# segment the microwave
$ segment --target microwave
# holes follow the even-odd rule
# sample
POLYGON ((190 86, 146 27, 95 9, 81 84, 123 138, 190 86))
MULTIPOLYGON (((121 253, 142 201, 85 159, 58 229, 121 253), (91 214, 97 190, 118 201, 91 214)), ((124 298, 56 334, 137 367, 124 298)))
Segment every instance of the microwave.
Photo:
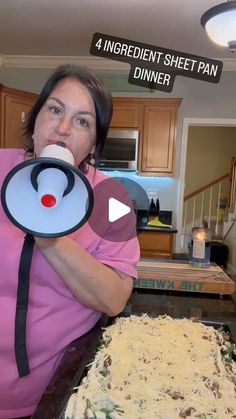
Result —
POLYGON ((139 136, 139 130, 110 129, 107 137, 105 141, 105 145, 99 161, 98 167, 102 170, 118 170, 135 171, 137 170, 138 158, 139 136))

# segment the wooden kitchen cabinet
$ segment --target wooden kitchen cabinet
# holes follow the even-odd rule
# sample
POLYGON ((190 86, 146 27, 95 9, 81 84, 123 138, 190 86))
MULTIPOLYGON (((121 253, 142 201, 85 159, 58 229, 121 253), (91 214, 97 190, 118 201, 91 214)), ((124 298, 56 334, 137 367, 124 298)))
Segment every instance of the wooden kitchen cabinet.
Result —
POLYGON ((37 95, 32 93, 26 92, 19 90, 5 87, 0 84, 0 148, 18 148, 22 147, 22 130, 26 116, 27 112, 30 110, 36 99, 37 95))
POLYGON ((130 129, 128 128, 141 129, 142 127, 142 105, 140 105, 136 99, 132 98, 113 98, 113 115, 111 123, 111 128, 117 128, 130 129))
POLYGON ((144 105, 144 116, 141 149, 140 168, 141 173, 148 175, 167 176, 173 175, 174 168, 175 148, 177 121, 178 110, 181 100, 179 99, 159 99, 152 103, 144 105))
POLYGON ((174 235, 173 232, 167 231, 168 232, 156 231, 138 231, 138 238, 140 246, 141 257, 154 258, 160 258, 171 259, 173 255, 173 239, 174 235))
POLYGON ((182 99, 171 99, 134 98, 120 97, 118 98, 113 98, 113 116, 111 124, 111 128, 132 129, 136 129, 140 131, 139 140, 139 174, 144 175, 169 176, 173 175, 174 169, 175 146, 178 110, 182 99))

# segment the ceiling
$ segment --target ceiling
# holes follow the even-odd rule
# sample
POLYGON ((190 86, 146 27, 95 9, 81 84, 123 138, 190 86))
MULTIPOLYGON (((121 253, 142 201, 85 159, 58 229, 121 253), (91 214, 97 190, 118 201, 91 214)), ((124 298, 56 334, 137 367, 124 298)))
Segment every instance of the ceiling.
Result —
POLYGON ((142 43, 146 43, 161 47, 209 58, 236 60, 236 53, 231 53, 228 49, 214 45, 208 38, 200 23, 200 19, 203 13, 211 7, 222 2, 218 0, 144 0, 38 0, 0 0, 0 53, 1 57, 16 56, 36 56, 91 57, 89 51, 93 34, 98 32, 142 43))

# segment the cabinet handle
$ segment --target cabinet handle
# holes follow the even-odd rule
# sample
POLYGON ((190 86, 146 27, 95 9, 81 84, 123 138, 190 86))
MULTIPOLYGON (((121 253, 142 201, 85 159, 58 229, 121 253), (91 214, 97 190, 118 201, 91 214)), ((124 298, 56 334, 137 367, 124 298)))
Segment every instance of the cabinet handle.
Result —
POLYGON ((24 111, 22 111, 21 114, 21 122, 25 122, 25 118, 26 116, 24 111))

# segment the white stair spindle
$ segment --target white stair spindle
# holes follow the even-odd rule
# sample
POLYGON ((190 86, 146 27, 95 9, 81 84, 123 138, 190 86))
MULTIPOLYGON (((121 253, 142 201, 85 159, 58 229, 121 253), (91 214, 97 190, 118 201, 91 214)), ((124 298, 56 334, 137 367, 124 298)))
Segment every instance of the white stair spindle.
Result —
POLYGON ((184 236, 186 233, 186 229, 187 215, 188 205, 186 200, 184 208, 184 219, 183 232, 184 236))
POLYGON ((235 201, 236 187, 236 167, 234 164, 232 171, 231 187, 230 192, 230 199, 229 206, 231 210, 233 210, 235 205, 235 201))
POLYGON ((194 196, 193 203, 193 207, 192 222, 192 229, 194 227, 195 221, 195 212, 196 200, 194 196))
POLYGON ((202 193, 201 205, 200 220, 200 224, 201 224, 203 220, 203 215, 204 217, 203 213, 204 201, 204 190, 202 193))
POLYGON ((216 231, 218 231, 219 217, 220 203, 221 187, 221 181, 219 184, 218 190, 218 194, 217 209, 216 224, 216 231))
POLYGON ((209 204, 209 208, 208 223, 208 227, 210 230, 211 223, 211 219, 212 203, 212 193, 213 189, 211 186, 210 191, 209 204))

